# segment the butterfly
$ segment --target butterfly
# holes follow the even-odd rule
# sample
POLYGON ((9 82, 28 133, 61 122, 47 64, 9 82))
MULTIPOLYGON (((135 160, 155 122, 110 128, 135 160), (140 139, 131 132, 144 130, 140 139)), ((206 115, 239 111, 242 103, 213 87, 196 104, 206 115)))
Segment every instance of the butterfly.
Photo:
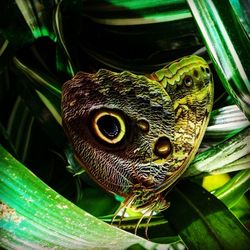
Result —
POLYGON ((159 212, 167 208, 169 204, 162 193, 171 187, 186 169, 194 157, 203 138, 212 108, 213 98, 213 77, 207 62, 201 57, 191 55, 179 59, 169 64, 163 68, 149 75, 137 75, 126 71, 118 73, 103 69, 95 73, 78 72, 74 77, 63 85, 62 98, 62 117, 64 129, 74 150, 76 158, 94 180, 102 187, 109 192, 124 197, 123 207, 130 207, 138 211, 154 211, 159 212))

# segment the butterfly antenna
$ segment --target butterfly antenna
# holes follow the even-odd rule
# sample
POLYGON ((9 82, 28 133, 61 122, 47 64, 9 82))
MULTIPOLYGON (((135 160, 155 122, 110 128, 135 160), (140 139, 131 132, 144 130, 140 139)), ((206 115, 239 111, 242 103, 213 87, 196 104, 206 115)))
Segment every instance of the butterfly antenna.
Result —
POLYGON ((131 196, 133 197, 131 197, 126 201, 125 201, 122 205, 115 213, 111 221, 111 225, 113 225, 115 220, 119 213, 123 210, 121 217, 118 224, 118 227, 120 227, 121 223, 124 218, 127 208, 132 201, 133 201, 135 197, 131 196))
MULTIPOLYGON (((125 208, 124 203, 115 213, 111 221, 111 225, 113 225, 116 218, 120 212, 124 209, 125 211, 125 208)), ((119 226, 120 226, 121 221, 120 223, 121 219, 120 219, 118 227, 119 226)), ((124 210, 122 213, 123 217, 124 215, 124 210)))
POLYGON ((149 219, 147 221, 147 225, 145 226, 148 226, 148 222, 151 220, 153 213, 152 206, 148 208, 143 214, 139 220, 135 228, 135 233, 136 235, 140 224, 144 218, 145 218, 147 213, 150 211, 149 219))
POLYGON ((126 205, 124 208, 121 216, 118 224, 118 228, 119 228, 124 218, 125 214, 127 210, 127 209, 126 205))
POLYGON ((139 226, 143 219, 144 219, 146 211, 141 217, 138 222, 135 228, 134 234, 135 233, 137 236, 137 233, 139 226))
POLYGON ((149 239, 148 234, 148 232, 149 224, 153 216, 154 211, 152 209, 149 216, 150 217, 148 217, 145 229, 145 235, 147 239, 149 239))

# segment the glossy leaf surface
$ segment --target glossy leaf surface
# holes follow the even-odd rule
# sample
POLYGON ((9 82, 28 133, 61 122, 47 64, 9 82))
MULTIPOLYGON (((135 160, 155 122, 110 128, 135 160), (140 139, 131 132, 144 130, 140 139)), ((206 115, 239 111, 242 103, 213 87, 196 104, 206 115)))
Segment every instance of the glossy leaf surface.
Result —
MULTIPOLYGON (((170 224, 161 214, 154 216, 148 225, 146 217, 139 226, 138 235, 145 238, 145 227, 149 226, 148 235, 153 244, 104 224, 103 220, 109 223, 120 201, 115 201, 114 197, 97 188, 74 159, 73 153, 66 141, 60 122, 60 94, 61 84, 71 78, 73 71, 95 72, 100 68, 107 68, 116 71, 128 70, 140 74, 150 73, 165 66, 169 62, 183 56, 194 53, 208 60, 215 79, 215 98, 214 111, 200 151, 210 148, 198 156, 188 170, 189 178, 201 183, 203 174, 230 172, 234 171, 235 176, 228 182, 213 193, 226 204, 243 223, 249 222, 249 203, 246 192, 249 188, 249 133, 241 130, 250 124, 239 109, 231 106, 239 99, 244 105, 249 100, 245 82, 243 84, 238 72, 241 68, 232 56, 231 49, 235 50, 244 69, 250 65, 245 52, 249 52, 246 36, 242 36, 242 28, 238 29, 240 21, 249 34, 249 1, 230 0, 233 10, 227 1, 193 1, 198 9, 194 19, 188 5, 185 0, 144 0, 124 0, 28 1, 19 0, 7 2, 1 6, 0 27, 0 143, 14 153, 37 175, 50 186, 45 185, 1 148, 0 153, 0 197, 5 203, 0 205, 4 215, 0 221, 4 237, 0 245, 15 250, 20 244, 27 249, 45 246, 62 249, 77 248, 110 248, 117 249, 117 241, 120 248, 139 249, 184 249, 179 234, 190 249, 203 249, 230 248, 229 239, 237 239, 248 243, 246 233, 225 206, 198 186, 179 183, 172 195, 166 197, 171 199, 170 224), (210 61, 202 39, 205 34, 208 38, 207 43, 213 46, 207 46, 211 59, 218 57, 220 61, 210 61), (50 188, 54 189, 80 207, 98 218, 94 218, 54 192, 50 188), (228 91, 235 98, 228 98, 221 81, 227 86, 228 91), (214 3, 216 9, 204 8, 214 3), (198 26, 205 29, 199 35, 198 26), (141 241, 144 246, 134 246, 141 241), (199 26, 194 22, 200 18, 199 26), (16 238, 10 229, 16 232, 16 238), (232 66, 236 69, 232 74, 232 66), (157 243, 165 243, 159 247, 157 243)), ((140 217, 130 213, 123 221, 121 228, 133 233, 140 217)), ((239 246, 235 241, 233 247, 243 249, 245 245, 239 246)), ((119 224, 119 217, 114 223, 119 224)))
POLYGON ((184 182, 175 187, 174 190, 167 196, 171 203, 170 208, 164 212, 164 215, 175 228, 182 239, 189 249, 215 249, 248 249, 250 242, 250 234, 238 220, 234 216, 223 203, 218 200, 212 195, 198 185, 191 182, 184 182), (177 213, 179 217, 175 217, 177 213))
POLYGON ((42 248, 77 249, 83 249, 114 248, 123 249, 135 243, 147 243, 143 239, 110 226, 77 207, 54 191, 37 178, 20 163, 17 161, 0 146, 0 181, 1 187, 0 191, 1 209, 2 213, 0 218, 1 232, 2 236, 0 240, 2 246, 14 248, 36 249, 42 248))
POLYGON ((250 41, 247 34, 234 11, 232 6, 229 1, 225 1, 213 0, 209 1, 203 0, 187 0, 190 8, 199 28, 211 58, 218 74, 224 86, 249 119, 250 119, 250 60, 249 53, 250 55, 250 41))
POLYGON ((216 174, 230 172, 243 169, 248 169, 250 165, 246 162, 249 162, 248 156, 250 153, 250 127, 247 127, 242 131, 227 140, 220 143, 197 155, 188 168, 184 175, 187 176, 191 176, 198 175, 202 173, 207 173, 216 174), (246 164, 240 164, 235 161, 239 161, 244 158, 245 157, 242 163, 246 163, 246 164))
POLYGON ((223 201, 228 207, 233 207, 242 197, 250 188, 250 169, 246 169, 239 172, 229 181, 224 185, 213 193, 216 197, 223 201))

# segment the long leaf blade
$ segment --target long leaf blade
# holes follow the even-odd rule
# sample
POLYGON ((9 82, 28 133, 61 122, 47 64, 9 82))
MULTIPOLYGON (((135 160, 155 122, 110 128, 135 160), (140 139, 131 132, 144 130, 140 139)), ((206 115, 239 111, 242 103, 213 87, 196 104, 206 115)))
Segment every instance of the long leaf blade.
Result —
POLYGON ((110 226, 87 213, 70 202, 51 189, 11 156, 7 151, 0 147, 0 185, 1 215, 0 219, 1 233, 0 245, 12 249, 22 248, 29 249, 51 248, 68 249, 107 249, 109 248, 122 249, 126 248, 133 244, 139 243, 146 244, 152 244, 143 239, 110 226))
POLYGON ((248 127, 243 130, 229 139, 221 143, 216 145, 201 153, 194 159, 185 173, 185 176, 193 176, 198 175, 202 173, 216 174, 230 172, 243 169, 250 167, 246 165, 239 165, 238 168, 233 167, 235 162, 238 166, 237 161, 242 158, 247 156, 250 152, 250 127, 248 127))
POLYGON ((226 206, 212 195, 198 185, 191 182, 183 182, 170 193, 168 197, 171 203, 170 207, 164 214, 172 225, 173 225, 184 242, 189 249, 215 250, 216 249, 248 249, 250 245, 250 234, 232 213, 228 210, 226 206))
POLYGON ((246 192, 250 189, 250 169, 246 169, 239 172, 229 181, 224 185, 220 188, 215 191, 214 195, 224 202, 228 207, 231 207, 236 204, 245 193, 246 192))
POLYGON ((248 102, 250 95, 250 66, 249 68, 250 61, 249 57, 250 49, 250 45, 249 38, 239 20, 239 18, 235 13, 232 6, 229 1, 209 0, 211 1, 201 0, 186 0, 204 39, 207 48, 216 70, 224 86, 228 92, 235 100, 238 105, 250 120, 250 107, 248 102))

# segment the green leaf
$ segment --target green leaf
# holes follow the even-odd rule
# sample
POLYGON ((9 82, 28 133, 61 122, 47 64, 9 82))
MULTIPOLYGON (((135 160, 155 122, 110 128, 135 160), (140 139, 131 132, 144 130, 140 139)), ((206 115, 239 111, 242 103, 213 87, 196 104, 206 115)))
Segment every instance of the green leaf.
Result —
POLYGON ((84 8, 80 3, 79 5, 80 1, 63 1, 65 8, 74 8, 74 13, 83 13, 89 16, 95 21, 99 23, 111 25, 137 25, 154 23, 161 22, 170 22, 174 20, 181 20, 191 18, 191 14, 185 1, 186 0, 158 0, 154 1, 146 0, 143 1, 139 0, 132 0, 134 1, 126 0, 109 0, 105 1, 95 0, 90 1, 86 1, 84 8))
MULTIPOLYGON (((61 5, 62 1, 61 0, 57 2, 56 7, 54 13, 53 20, 53 24, 54 28, 58 41, 63 53, 66 58, 65 63, 67 65, 66 68, 68 74, 72 76, 75 74, 73 65, 71 57, 66 46, 64 37, 63 33, 62 20, 61 9, 61 5)), ((61 64, 57 65, 60 66, 60 65, 61 64)))
POLYGON ((230 208, 234 206, 242 197, 246 191, 250 190, 250 169, 245 169, 247 170, 243 170, 236 174, 233 178, 220 188, 216 190, 213 194, 225 204, 230 208))
POLYGON ((199 154, 192 162, 188 168, 184 175, 187 176, 193 176, 198 175, 202 173, 216 174, 229 172, 249 168, 249 164, 239 164, 236 160, 243 160, 240 158, 246 157, 250 152, 250 127, 248 127, 243 130, 237 134, 225 141, 212 147, 205 151, 199 154))
POLYGON ((30 139, 32 134, 32 130, 34 123, 34 118, 29 111, 27 107, 19 95, 16 100, 9 118, 7 127, 7 131, 6 131, 9 137, 10 142, 14 145, 17 155, 23 162, 26 160, 30 142, 30 139))
POLYGON ((80 1, 62 1, 62 17, 65 42, 75 64, 76 68, 92 72, 102 67, 109 68, 115 70, 127 70, 138 73, 150 73, 163 67, 169 62, 187 54, 191 54, 203 45, 194 23, 190 15, 187 4, 184 0, 178 0, 168 1, 160 0, 155 2, 149 1, 98 1, 86 1, 86 5, 83 6, 80 1), (91 63, 95 63, 93 68, 91 63))
POLYGON ((15 66, 25 75, 30 79, 31 79, 32 84, 31 87, 35 88, 41 91, 46 91, 46 93, 50 93, 52 95, 51 98, 53 97, 55 99, 54 102, 58 101, 59 100, 60 102, 61 89, 59 88, 59 84, 54 80, 47 76, 40 74, 28 66, 21 62, 18 58, 14 57, 13 61, 15 66))
POLYGON ((238 17, 229 1, 213 0, 208 1, 206 0, 187 0, 188 3, 193 16, 199 28, 205 44, 218 74, 224 86, 228 92, 235 100, 238 105, 250 120, 250 107, 249 103, 250 93, 250 66, 250 44, 248 35, 241 24, 238 17))
POLYGON ((248 0, 241 1, 237 0, 230 0, 230 2, 232 5, 235 11, 239 17, 240 20, 247 33, 250 34, 250 1, 248 0))
POLYGON ((26 65, 16 58, 14 58, 14 65, 25 75, 19 75, 16 79, 16 81, 20 87, 19 93, 26 104, 28 106, 31 113, 41 125, 46 132, 55 143, 61 148, 65 145, 66 137, 63 132, 61 124, 61 110, 60 106, 61 98, 61 91, 58 83, 46 74, 42 74, 33 69, 26 65))
POLYGON ((23 16, 23 17, 31 31, 34 37, 37 38, 43 36, 49 36, 53 39, 55 39, 55 35, 53 34, 52 27, 50 20, 51 19, 50 15, 53 8, 53 1, 44 1, 39 3, 37 2, 28 1, 20 0, 16 0, 16 4, 23 16))
POLYGON ((248 229, 249 231, 250 219, 250 203, 249 199, 245 196, 242 196, 238 203, 230 209, 235 216, 240 219, 240 220, 248 229))
POLYGON ((229 106, 225 106, 221 108, 212 111, 208 126, 206 130, 206 134, 205 135, 208 140, 212 138, 228 138, 236 134, 243 129, 250 125, 250 123, 241 110, 235 105, 231 105, 229 106))
POLYGON ((250 241, 250 234, 232 213, 228 209, 225 205, 208 192, 198 185, 191 182, 184 182, 178 184, 168 196, 168 199, 171 203, 170 208, 163 213, 166 218, 175 228, 187 247, 190 249, 214 250, 219 249, 249 249, 250 241))
MULTIPOLYGON (((36 90, 26 86, 25 84, 28 79, 23 80, 19 77, 18 82, 23 84, 21 91, 21 95, 27 106, 28 106, 31 113, 41 125, 43 129, 53 142, 61 148, 65 146, 67 142, 66 137, 63 131, 61 124, 59 124, 55 118, 58 117, 58 121, 60 121, 60 117, 57 116, 59 114, 57 107, 58 99, 48 98, 47 100, 47 95, 45 96, 43 94, 39 96, 36 90), (51 111, 55 111, 56 117, 52 115, 51 111), (40 97, 45 97, 41 101, 40 97)), ((46 92, 48 95, 50 93, 46 92)))
POLYGON ((1 187, 0 191, 1 209, 2 213, 0 218, 1 234, 0 244, 3 247, 11 249, 21 248, 30 249, 47 248, 70 249, 112 248, 114 249, 118 247, 123 249, 137 243, 142 244, 146 244, 150 247, 151 243, 139 237, 120 230, 101 221, 82 210, 61 196, 50 188, 35 176, 20 163, 15 160, 7 151, 0 147, 0 183, 1 187))
MULTIPOLYGON (((148 236, 150 240, 150 241, 163 244, 171 244, 171 246, 173 246, 178 243, 183 244, 180 237, 178 236, 170 223, 163 218, 165 217, 159 216, 154 216, 151 220, 149 224, 147 224, 148 222, 148 218, 145 218, 140 224, 138 228, 137 234, 140 236, 145 237, 145 229, 148 225, 148 236)), ((137 224, 141 217, 137 216, 133 217, 124 218, 124 219, 122 223, 121 228, 125 230, 133 233, 137 224)))
POLYGON ((98 217, 109 214, 114 214, 117 208, 119 207, 120 203, 119 203, 109 194, 104 190, 100 188, 92 188, 88 187, 90 188, 85 188, 81 191, 82 197, 82 199, 78 201, 76 205, 95 216, 98 217))

